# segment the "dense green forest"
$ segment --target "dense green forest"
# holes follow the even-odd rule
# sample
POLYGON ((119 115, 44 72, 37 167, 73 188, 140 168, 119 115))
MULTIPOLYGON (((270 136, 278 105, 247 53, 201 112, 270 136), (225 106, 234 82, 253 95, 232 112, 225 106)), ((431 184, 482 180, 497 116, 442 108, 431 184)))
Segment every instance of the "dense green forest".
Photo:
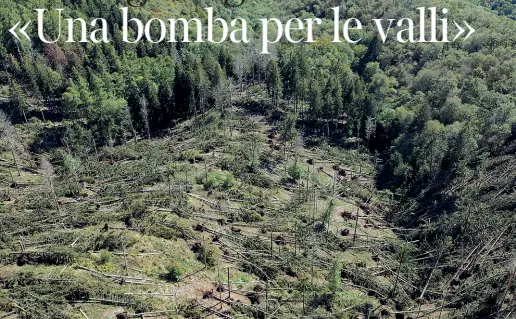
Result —
POLYGON ((506 0, 502 1, 481 1, 481 4, 486 7, 492 10, 498 14, 500 15, 504 15, 514 20, 516 18, 515 14, 516 10, 516 3, 513 1, 506 0))
MULTIPOLYGON (((0 105, 2 201, 0 211, 0 310, 22 318, 83 318, 64 304, 102 294, 102 289, 78 274, 76 288, 56 281, 64 295, 56 296, 38 264, 55 266, 52 275, 66 265, 78 265, 104 273, 113 273, 118 263, 125 263, 123 280, 128 280, 126 247, 147 241, 157 247, 153 238, 169 240, 167 256, 184 255, 193 240, 196 259, 168 265, 162 281, 175 282, 198 263, 212 269, 205 277, 222 282, 216 255, 225 249, 218 233, 209 245, 204 224, 194 218, 200 211, 221 210, 220 203, 236 197, 245 216, 235 222, 260 225, 264 242, 242 234, 239 226, 218 225, 237 238, 241 249, 271 252, 271 259, 252 254, 236 267, 243 276, 268 282, 247 295, 258 306, 251 309, 229 303, 231 308, 213 311, 184 303, 173 316, 200 318, 199 310, 220 318, 295 318, 299 317, 372 318, 511 318, 516 315, 516 222, 516 3, 512 1, 376 1, 356 0, 248 1, 236 8, 215 0, 150 0, 144 8, 130 8, 130 15, 146 22, 152 17, 207 17, 203 8, 212 6, 223 19, 246 18, 256 37, 262 17, 319 17, 325 22, 316 32, 317 44, 279 43, 265 56, 254 41, 246 45, 194 43, 124 43, 120 30, 122 0, 0 0, 0 105), (413 44, 381 41, 372 23, 366 23, 360 44, 332 43, 330 7, 341 6, 341 17, 370 21, 375 18, 417 17, 417 6, 450 8, 450 19, 467 21, 478 31, 465 41, 413 44), (18 42, 5 27, 35 18, 34 8, 67 8, 62 17, 103 17, 109 22, 110 44, 18 42), (55 248, 27 266, 23 237, 44 240, 64 241, 88 237, 91 243, 79 241, 78 247, 55 248), (370 222, 359 220, 359 211, 365 221, 374 213, 392 233, 365 235, 370 222), (332 211, 353 201, 340 218, 348 219, 348 227, 333 226, 332 211), (267 302, 270 288, 299 291, 267 302), (48 229, 59 224, 57 215, 72 219, 54 236, 48 229), (369 247, 349 257, 345 252, 357 247, 369 247), (99 226, 117 225, 114 230, 98 233, 99 226), (193 196, 212 199, 195 206, 193 196), (369 235, 388 241, 371 245, 369 235), (64 198, 75 200, 70 209, 62 203, 64 198), (273 279, 284 273, 297 280, 273 279), (112 212, 108 207, 112 201, 122 201, 112 212), (98 262, 85 256, 96 250, 98 262), (265 302, 252 299, 265 291, 265 302), (284 306, 281 298, 298 300, 284 306), (29 302, 20 297, 33 290, 29 302), (366 288, 366 297, 352 289, 366 288), (112 239, 123 233, 124 243, 112 239), (74 228, 88 233, 65 232, 74 228), (129 168, 123 162, 138 163, 129 168), (139 198, 132 191, 144 192, 139 198), (302 244, 309 246, 300 254, 302 244)), ((130 310, 160 311, 167 304, 134 298, 130 310)), ((48 37, 55 37, 59 29, 56 13, 47 18, 48 37)), ((158 278, 149 268, 146 275, 158 278)))

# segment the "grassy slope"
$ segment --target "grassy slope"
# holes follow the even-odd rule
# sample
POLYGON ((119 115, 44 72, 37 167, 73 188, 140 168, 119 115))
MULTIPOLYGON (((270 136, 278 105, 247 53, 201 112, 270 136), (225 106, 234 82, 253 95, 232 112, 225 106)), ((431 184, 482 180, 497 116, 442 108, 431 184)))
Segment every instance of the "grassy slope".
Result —
MULTIPOLYGON (((325 291, 327 273, 336 255, 345 263, 357 263, 360 267, 375 268, 378 264, 371 259, 374 250, 370 244, 394 238, 392 232, 384 227, 381 217, 367 214, 358 207, 369 195, 370 176, 362 174, 352 180, 349 175, 336 183, 336 198, 331 209, 329 233, 312 231, 312 219, 319 223, 328 207, 333 193, 333 164, 340 163, 356 171, 369 172, 369 164, 353 151, 341 151, 328 147, 305 148, 299 138, 297 143, 287 143, 286 148, 270 152, 267 135, 274 126, 261 116, 251 116, 241 109, 234 109, 221 119, 219 112, 213 111, 205 116, 182 124, 170 137, 148 141, 131 142, 125 146, 98 150, 99 155, 84 159, 77 167, 80 190, 76 195, 63 196, 76 178, 63 172, 61 164, 55 163, 59 175, 55 180, 59 201, 59 213, 54 209, 42 175, 24 171, 20 177, 14 168, 10 169, 18 186, 10 189, 10 200, 2 204, 3 236, 2 253, 5 257, 0 272, 4 281, 9 282, 2 291, 0 304, 4 311, 22 308, 29 312, 42 308, 47 301, 65 313, 78 315, 77 304, 63 302, 72 285, 89 293, 89 298, 113 299, 132 303, 100 307, 96 304, 78 304, 93 318, 106 317, 102 313, 120 308, 132 312, 141 309, 149 311, 171 310, 171 296, 147 296, 140 293, 176 293, 182 314, 186 313, 187 300, 194 298, 205 306, 217 304, 216 299, 202 299, 206 291, 216 291, 216 281, 227 282, 226 267, 231 267, 230 274, 233 288, 251 292, 257 284, 266 285, 259 273, 244 267, 249 253, 254 263, 279 271, 276 279, 269 282, 272 287, 292 287, 290 294, 280 290, 272 291, 268 298, 294 298, 294 304, 282 304, 277 310, 280 314, 293 306, 298 314, 302 308, 299 292, 295 288, 312 279, 311 264, 314 259, 314 285, 325 291), (61 252, 74 260, 35 262, 19 267, 15 263, 20 251, 20 239, 24 242, 25 252, 61 252), (223 252, 220 258, 215 257, 213 266, 205 267, 203 257, 198 258, 191 250, 196 242, 223 252), (184 270, 179 283, 174 284, 162 279, 171 263, 184 270), (143 278, 134 283, 121 285, 119 277, 104 277, 77 266, 113 275, 143 278), (343 212, 355 215, 357 208, 360 216, 356 243, 350 242, 355 222, 343 212), (287 173, 295 162, 300 169, 301 179, 297 182, 290 180, 287 173), (230 171, 237 176, 234 182, 209 190, 205 186, 224 182, 230 171), (313 185, 318 187, 317 211, 314 210, 313 185), (346 237, 339 235, 342 229, 351 229, 351 234, 346 237), (194 231, 197 224, 210 230, 202 232, 194 231), (22 297, 26 288, 33 292, 31 297, 22 297), (309 194, 306 193, 306 179, 309 168, 309 194), (278 235, 289 243, 277 244, 278 235), (264 248, 249 248, 249 241, 264 248), (270 236, 274 238, 272 256, 270 250, 270 236), (111 229, 107 232, 101 231, 106 222, 111 229), (253 160, 253 148, 255 164, 252 170, 247 169, 253 160), (187 160, 196 157, 199 162, 192 164, 187 160), (340 249, 339 242, 343 248, 356 245, 356 249, 340 249), (308 165, 307 159, 315 159, 314 165, 308 165), (127 269, 125 268, 124 249, 127 254, 127 269), (258 187, 256 179, 266 187, 258 187)), ((345 285, 341 299, 350 312, 359 311, 366 302, 380 305, 363 291, 345 285)), ((231 295, 233 299, 249 305, 251 301, 243 293, 231 295)), ((0 171, 6 179, 10 174, 3 166, 0 171)), ((326 312, 315 305, 309 312, 326 312)), ((19 131, 34 131, 34 125, 30 130, 22 125, 19 131)), ((30 166, 29 155, 21 165, 30 166)), ((390 282, 379 275, 378 282, 390 282)), ((224 290, 222 298, 228 297, 224 290)))

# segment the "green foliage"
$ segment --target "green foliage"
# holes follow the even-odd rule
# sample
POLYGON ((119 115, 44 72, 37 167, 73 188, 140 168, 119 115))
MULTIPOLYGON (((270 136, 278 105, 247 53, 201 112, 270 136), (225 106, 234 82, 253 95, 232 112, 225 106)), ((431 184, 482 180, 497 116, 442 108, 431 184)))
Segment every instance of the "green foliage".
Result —
POLYGON ((132 202, 129 207, 130 217, 138 219, 142 219, 146 214, 148 210, 147 204, 143 201, 142 200, 138 200, 133 202, 132 202))
POLYGON ((104 232, 97 236, 94 241, 93 246, 94 244, 93 250, 106 250, 110 252, 114 252, 123 250, 125 245, 126 248, 132 246, 136 241, 135 237, 124 235, 123 237, 121 232, 117 231, 111 231, 107 232, 104 232))
POLYGON ((104 265, 110 262, 113 256, 110 252, 105 249, 101 249, 99 253, 98 262, 99 265, 104 265))
POLYGON ((342 263, 339 258, 336 258, 332 264, 328 274, 328 286, 329 290, 333 293, 335 293, 341 290, 342 282, 341 275, 342 263))
POLYGON ((204 244, 199 247, 199 248, 196 255, 198 260, 203 263, 207 266, 212 267, 216 265, 217 261, 220 256, 220 250, 215 246, 211 244, 204 244))
POLYGON ((274 60, 271 60, 267 68, 267 76, 266 74, 267 81, 266 83, 267 87, 267 91, 271 99, 271 103, 275 106, 278 106, 279 99, 282 85, 280 76, 278 63, 274 60))
POLYGON ((287 171, 288 173, 289 178, 290 178, 295 181, 299 181, 304 174, 304 171, 301 165, 297 163, 297 161, 291 165, 289 166, 287 171))
POLYGON ((184 271, 181 265, 177 263, 173 263, 167 266, 165 275, 163 276, 165 280, 175 283, 180 281, 184 273, 184 271))
POLYGON ((236 184, 236 180, 231 172, 225 172, 213 171, 206 174, 204 173, 197 177, 197 182, 204 185, 205 190, 215 190, 219 189, 226 190, 232 188, 236 184))
POLYGON ((242 214, 242 220, 246 222, 252 223, 253 222, 258 222, 263 220, 263 217, 257 212, 253 210, 249 211, 244 211, 242 214))
POLYGON ((25 121, 27 121, 27 114, 29 110, 25 95, 21 87, 17 82, 13 81, 9 89, 9 99, 15 113, 15 115, 22 116, 25 121))

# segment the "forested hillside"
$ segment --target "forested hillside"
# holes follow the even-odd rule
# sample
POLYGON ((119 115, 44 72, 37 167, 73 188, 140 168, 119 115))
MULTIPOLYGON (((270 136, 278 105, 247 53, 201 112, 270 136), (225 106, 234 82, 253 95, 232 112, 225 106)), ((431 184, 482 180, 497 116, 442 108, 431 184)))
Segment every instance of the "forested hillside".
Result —
MULTIPOLYGON (((248 0, 236 8, 215 0, 151 0, 142 8, 130 8, 130 15, 144 21, 154 17, 207 17, 203 8, 212 6, 222 18, 244 17, 257 37, 262 17, 320 17, 325 23, 315 30, 316 44, 280 43, 272 47, 270 55, 263 55, 255 41, 245 45, 196 43, 124 43, 120 30, 122 0, 0 0, 0 179, 0 315, 27 318, 127 318, 140 312, 159 318, 200 318, 207 315, 228 318, 511 318, 516 315, 516 214, 516 37, 515 4, 510 1, 407 1, 248 0), (359 44, 332 43, 332 10, 341 5, 340 17, 361 19, 411 17, 417 20, 417 7, 450 8, 449 20, 468 21, 477 31, 470 38, 445 44, 382 42, 372 22, 366 23, 359 44), (36 20, 34 8, 66 8, 62 17, 102 17, 109 21, 110 44, 17 41, 7 30, 18 21, 36 20)), ((55 38, 60 29, 55 11, 46 17, 47 37, 55 38)))
POLYGON ((481 4, 486 7, 492 10, 498 14, 500 15, 504 15, 512 19, 516 19, 516 4, 514 1, 506 0, 494 0, 496 1, 490 0, 492 1, 481 1, 481 4))

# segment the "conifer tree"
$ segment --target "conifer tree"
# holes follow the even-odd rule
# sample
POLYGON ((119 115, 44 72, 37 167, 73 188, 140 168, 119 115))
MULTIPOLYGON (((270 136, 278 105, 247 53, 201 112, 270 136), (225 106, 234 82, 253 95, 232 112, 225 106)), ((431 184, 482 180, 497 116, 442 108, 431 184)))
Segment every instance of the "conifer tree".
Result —
POLYGON ((267 84, 267 91, 273 105, 277 107, 279 102, 280 94, 282 86, 279 68, 278 64, 275 60, 271 60, 268 66, 267 71, 266 86, 267 84))
POLYGON ((25 122, 27 123, 27 112, 29 111, 27 102, 23 91, 21 87, 16 81, 12 81, 9 90, 9 98, 10 102, 13 107, 17 112, 17 113, 22 115, 25 122))

